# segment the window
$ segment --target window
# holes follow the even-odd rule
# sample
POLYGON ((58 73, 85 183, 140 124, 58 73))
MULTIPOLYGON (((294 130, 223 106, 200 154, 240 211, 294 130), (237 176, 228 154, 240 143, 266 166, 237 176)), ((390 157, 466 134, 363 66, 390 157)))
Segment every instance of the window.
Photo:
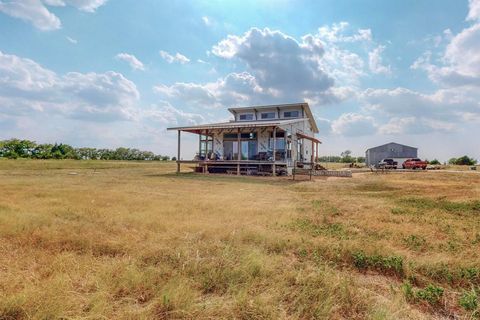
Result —
POLYGON ((239 116, 239 120, 244 121, 253 120, 253 114, 240 114, 239 116))
MULTIPOLYGON (((284 138, 285 136, 285 132, 281 131, 276 131, 276 137, 279 138, 284 138)), ((273 132, 271 132, 270 135, 271 139, 273 136, 273 132)))
POLYGON ((299 117, 299 111, 288 111, 284 112, 284 118, 292 118, 299 117))
MULTIPOLYGON (((285 132, 278 132, 277 130, 276 135, 276 150, 279 151, 285 150, 285 132)), ((269 149, 273 150, 273 132, 270 133, 269 144, 269 149)))
MULTIPOLYGON (((241 135, 240 137, 242 140, 255 139, 257 138, 257 134, 254 132, 250 132, 252 133, 241 133, 241 135)), ((238 134, 236 133, 225 133, 223 137, 224 140, 237 140, 238 138, 238 134)))
POLYGON ((212 136, 200 135, 199 137, 200 141, 199 150, 199 154, 202 158, 203 157, 207 156, 207 151, 210 152, 214 151, 213 150, 213 138, 212 136))
POLYGON ((266 113, 261 113, 261 119, 275 119, 275 112, 264 112, 266 113))
MULTIPOLYGON (((253 132, 249 133, 240 133, 240 158, 243 160, 254 160, 257 153, 257 134, 253 132)), ((238 151, 239 146, 238 141, 238 133, 226 134, 224 136, 223 146, 224 152, 224 156, 225 160, 238 160, 238 151)))
POLYGON ((242 133, 241 135, 241 139, 256 139, 256 133, 252 133, 254 132, 250 133, 242 133))
POLYGON ((238 138, 237 133, 225 133, 223 139, 226 140, 233 140, 231 139, 236 140, 238 138))

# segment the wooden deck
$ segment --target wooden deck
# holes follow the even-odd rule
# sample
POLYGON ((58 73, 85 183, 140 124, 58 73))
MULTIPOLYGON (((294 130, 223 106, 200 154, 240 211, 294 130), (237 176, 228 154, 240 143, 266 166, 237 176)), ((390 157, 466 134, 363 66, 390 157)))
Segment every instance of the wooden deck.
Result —
POLYGON ((266 175, 270 174, 274 176, 278 174, 282 175, 287 174, 287 162, 283 161, 269 161, 247 160, 178 160, 176 162, 178 167, 182 164, 191 164, 195 165, 194 169, 198 172, 209 173, 224 173, 231 174, 235 173, 238 175, 244 174, 251 175, 266 175))
POLYGON ((269 161, 247 160, 178 160, 177 163, 184 164, 192 164, 207 165, 211 165, 220 164, 225 165, 229 164, 234 165, 240 164, 241 165, 273 165, 273 164, 282 166, 286 166, 288 162, 282 161, 269 161))

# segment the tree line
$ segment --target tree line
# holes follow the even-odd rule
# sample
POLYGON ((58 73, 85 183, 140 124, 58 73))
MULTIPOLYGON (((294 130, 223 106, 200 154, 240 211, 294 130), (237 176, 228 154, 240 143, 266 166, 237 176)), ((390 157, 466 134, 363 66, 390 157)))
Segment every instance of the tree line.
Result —
MULTIPOLYGON (((345 150, 347 151, 342 152, 340 156, 321 156, 316 159, 320 162, 343 163, 365 163, 365 157, 360 156, 356 157, 352 156, 352 152, 349 150, 345 150)), ((468 165, 472 166, 477 164, 477 160, 466 155, 457 158, 453 158, 449 159, 448 164, 455 165, 468 165)), ((425 159, 429 164, 436 165, 441 165, 440 160, 434 159, 430 161, 425 159)))
POLYGON ((345 150, 347 151, 342 152, 340 156, 321 156, 317 158, 317 161, 321 162, 340 163, 365 163, 365 157, 361 156, 356 157, 352 156, 352 152, 349 150, 345 150))
POLYGON ((166 161, 170 160, 170 156, 157 155, 150 151, 143 151, 133 148, 127 148, 121 147, 114 149, 102 149, 82 147, 83 148, 75 148, 67 144, 60 143, 50 144, 38 144, 34 141, 17 139, 6 140, 0 141, 0 157, 15 159, 19 158, 42 159, 65 159, 88 160, 134 160, 139 161, 144 160, 155 161, 166 161))

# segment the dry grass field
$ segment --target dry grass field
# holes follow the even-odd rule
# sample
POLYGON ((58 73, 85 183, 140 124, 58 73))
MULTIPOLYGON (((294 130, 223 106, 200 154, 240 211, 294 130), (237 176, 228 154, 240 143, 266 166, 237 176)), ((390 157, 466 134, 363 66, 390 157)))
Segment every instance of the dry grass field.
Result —
POLYGON ((356 173, 352 179, 318 178, 314 181, 292 181, 286 178, 275 178, 174 174, 175 164, 95 161, 42 161, 0 160, 0 319, 344 319, 474 319, 480 317, 480 173, 424 172, 380 174, 356 173))

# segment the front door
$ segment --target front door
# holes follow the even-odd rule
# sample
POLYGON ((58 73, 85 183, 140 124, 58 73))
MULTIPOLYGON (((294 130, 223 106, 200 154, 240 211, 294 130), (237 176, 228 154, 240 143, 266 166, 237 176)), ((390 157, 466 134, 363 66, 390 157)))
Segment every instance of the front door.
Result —
POLYGON ((257 152, 257 141, 255 140, 244 140, 242 141, 241 142, 241 156, 242 160, 254 160, 256 156, 257 152))

